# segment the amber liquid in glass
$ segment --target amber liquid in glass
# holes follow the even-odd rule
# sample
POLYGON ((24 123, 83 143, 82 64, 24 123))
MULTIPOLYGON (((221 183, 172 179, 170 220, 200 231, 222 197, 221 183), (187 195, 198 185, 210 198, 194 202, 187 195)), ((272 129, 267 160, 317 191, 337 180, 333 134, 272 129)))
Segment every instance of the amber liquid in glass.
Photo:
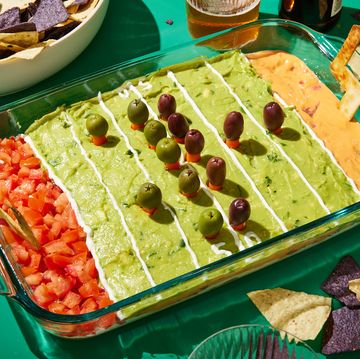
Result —
POLYGON ((188 23, 188 27, 191 34, 194 38, 198 38, 206 35, 232 27, 242 25, 258 19, 260 2, 255 0, 254 2, 258 4, 253 7, 249 5, 249 10, 245 9, 239 13, 231 14, 227 15, 217 14, 211 14, 196 8, 187 1, 186 2, 186 7, 188 23))

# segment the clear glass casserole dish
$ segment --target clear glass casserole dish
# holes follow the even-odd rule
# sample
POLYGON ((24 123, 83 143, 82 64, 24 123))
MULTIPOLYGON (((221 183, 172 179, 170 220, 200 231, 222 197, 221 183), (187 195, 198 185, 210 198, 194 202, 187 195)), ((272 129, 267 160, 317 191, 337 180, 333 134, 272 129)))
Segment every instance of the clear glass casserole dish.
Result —
MULTIPOLYGON (((25 282, 20 270, 3 238, 0 238, 0 271, 2 275, 0 293, 16 301, 48 331, 59 336, 77 338, 92 336, 125 324, 184 300, 282 259, 360 224, 360 202, 357 203, 259 244, 173 279, 102 309, 86 314, 69 316, 52 313, 41 308, 31 299, 31 292, 25 282), (108 318, 112 318, 119 310, 130 313, 127 317, 108 328, 108 318), (158 300, 160 294, 162 301, 158 300)), ((245 53, 267 50, 282 50, 293 54, 303 60, 306 64, 335 95, 341 96, 338 84, 330 73, 329 64, 339 51, 323 35, 310 31, 304 26, 292 22, 280 20, 263 20, 206 37, 172 49, 148 55, 123 63, 57 88, 30 97, 0 108, 0 137, 16 135, 24 132, 34 121, 62 104, 69 104, 94 97, 100 91, 109 91, 119 86, 127 80, 143 76, 164 67, 203 56, 211 57, 227 49, 240 48, 245 53)), ((332 39, 340 44, 339 39, 332 39)))

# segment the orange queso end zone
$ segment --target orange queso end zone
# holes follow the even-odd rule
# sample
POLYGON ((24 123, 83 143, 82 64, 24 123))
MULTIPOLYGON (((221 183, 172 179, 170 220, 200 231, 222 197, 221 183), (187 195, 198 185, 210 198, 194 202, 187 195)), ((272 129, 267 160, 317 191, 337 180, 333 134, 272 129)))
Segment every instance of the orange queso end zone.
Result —
POLYGON ((258 74, 266 80, 271 82, 273 91, 282 97, 288 105, 294 105, 302 117, 313 130, 324 142, 326 146, 334 155, 340 165, 344 170, 348 176, 354 180, 360 190, 360 124, 354 119, 349 122, 339 109, 339 101, 335 96, 300 59, 290 54, 282 52, 264 52, 253 54, 249 57, 258 74))
MULTIPOLYGON (((86 235, 78 223, 73 210, 66 196, 58 186, 52 182, 47 173, 40 165, 40 160, 35 157, 29 145, 20 137, 0 140, 0 207, 16 220, 10 207, 15 207, 23 216, 31 228, 36 239, 40 246, 39 251, 32 247, 30 243, 13 232, 4 220, 0 220, 0 228, 11 251, 27 283, 31 287, 34 299, 38 305, 54 313, 74 315, 87 313, 112 304, 107 294, 100 285, 97 271, 94 260, 85 242, 86 235)), ((115 319, 113 315, 105 320, 101 319, 104 327, 111 326, 115 319)))

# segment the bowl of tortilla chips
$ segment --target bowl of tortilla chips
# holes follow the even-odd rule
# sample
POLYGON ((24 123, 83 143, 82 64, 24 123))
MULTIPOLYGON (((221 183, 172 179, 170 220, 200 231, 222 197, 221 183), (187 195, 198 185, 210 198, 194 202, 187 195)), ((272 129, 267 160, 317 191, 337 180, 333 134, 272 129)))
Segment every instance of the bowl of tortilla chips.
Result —
POLYGON ((22 0, 1 0, 0 5, 0 71, 1 75, 0 88, 0 95, 9 94, 29 87, 52 75, 70 63, 84 50, 95 36, 104 20, 109 0, 22 0))

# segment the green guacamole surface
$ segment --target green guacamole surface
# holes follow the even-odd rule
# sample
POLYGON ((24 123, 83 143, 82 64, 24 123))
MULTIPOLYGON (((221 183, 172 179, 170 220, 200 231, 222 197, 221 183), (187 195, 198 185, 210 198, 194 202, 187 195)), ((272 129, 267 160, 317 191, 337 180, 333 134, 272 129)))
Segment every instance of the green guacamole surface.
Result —
POLYGON ((104 109, 96 98, 58 110, 35 123, 28 132, 36 148, 77 202, 82 220, 92 229, 93 254, 98 258, 106 283, 116 300, 123 299, 151 287, 151 278, 156 285, 222 258, 226 255, 268 239, 299 226, 356 202, 360 198, 352 189, 344 175, 308 132, 292 109, 285 109, 284 130, 280 136, 264 133, 253 121, 263 127, 262 111, 265 104, 274 100, 268 83, 258 77, 251 66, 240 53, 235 52, 210 59, 209 63, 223 78, 251 113, 253 119, 249 118, 233 95, 214 71, 201 60, 170 69, 187 94, 195 103, 195 108, 175 81, 164 72, 155 73, 140 81, 133 81, 135 92, 129 87, 119 95, 116 90, 102 95, 104 109), (216 241, 206 241, 198 230, 198 218, 203 209, 214 206, 213 201, 202 188, 194 199, 188 199, 178 193, 178 171, 166 171, 162 162, 157 159, 155 151, 149 149, 142 131, 132 131, 127 115, 127 107, 130 101, 138 97, 138 91, 152 111, 149 118, 155 118, 158 98, 163 93, 170 93, 176 98, 177 110, 190 119, 190 127, 201 131, 206 141, 201 162, 193 164, 202 180, 206 184, 206 162, 213 156, 221 156, 227 163, 227 175, 223 190, 211 192, 226 214, 232 200, 238 197, 246 198, 251 206, 251 215, 245 230, 238 233, 236 241, 225 224, 216 241), (233 151, 236 161, 221 144, 213 129, 224 139, 223 124, 226 114, 232 111, 240 111, 244 117, 244 130, 239 148, 233 151), (161 206, 153 216, 148 216, 134 203, 137 190, 149 178, 161 189, 165 206, 161 206), (84 124, 89 113, 99 113, 109 122, 108 141, 104 146, 94 146, 84 124), (215 243, 228 252, 218 252, 211 247, 215 243), (292 165, 279 149, 279 145, 291 160, 292 165), (176 222, 167 207, 176 215, 176 222), (275 215, 266 207, 265 202, 272 209, 275 215), (126 229, 119 210, 125 219, 126 229))

